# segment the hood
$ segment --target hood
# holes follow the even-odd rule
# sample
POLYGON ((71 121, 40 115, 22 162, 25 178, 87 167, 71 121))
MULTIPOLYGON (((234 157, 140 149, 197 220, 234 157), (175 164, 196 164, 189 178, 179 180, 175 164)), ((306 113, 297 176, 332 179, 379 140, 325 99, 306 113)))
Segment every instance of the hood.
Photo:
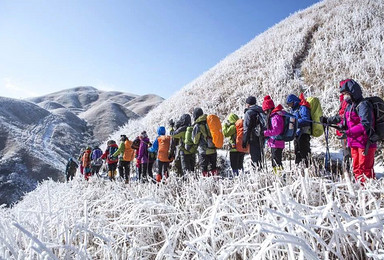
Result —
POLYGON ((302 92, 299 97, 300 101, 300 106, 305 106, 309 108, 310 108, 310 105, 308 101, 304 98, 304 94, 302 92))
POLYGON ((180 118, 177 123, 178 128, 181 127, 187 127, 191 125, 191 116, 188 114, 183 114, 180 118))
POLYGON ((233 124, 240 118, 236 115, 237 114, 232 113, 228 116, 228 121, 233 124))
POLYGON ((195 108, 193 112, 193 117, 195 122, 202 114, 203 116, 203 111, 202 109, 198 107, 199 108, 195 108))
POLYGON ((351 79, 349 80, 347 80, 340 88, 340 93, 345 92, 349 93, 354 101, 360 101, 363 99, 361 87, 358 83, 351 79))
POLYGON ((293 103, 293 108, 294 108, 298 107, 301 101, 296 95, 292 94, 291 94, 287 97, 286 101, 287 105, 289 103, 293 103))
POLYGON ((204 114, 202 115, 195 120, 196 124, 197 123, 203 122, 207 120, 207 116, 208 115, 204 114))
POLYGON ((160 136, 161 135, 165 135, 166 131, 165 127, 163 126, 159 126, 157 130, 158 135, 160 136))
POLYGON ((272 110, 272 113, 275 113, 283 110, 283 106, 280 104, 272 110))

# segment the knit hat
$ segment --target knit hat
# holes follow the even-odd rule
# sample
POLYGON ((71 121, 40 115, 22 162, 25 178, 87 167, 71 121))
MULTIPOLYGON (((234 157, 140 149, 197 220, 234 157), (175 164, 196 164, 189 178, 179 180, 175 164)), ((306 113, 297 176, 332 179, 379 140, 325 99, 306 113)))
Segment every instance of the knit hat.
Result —
POLYGON ((268 95, 264 97, 264 100, 262 106, 263 111, 269 110, 270 109, 274 109, 275 107, 274 103, 270 96, 268 95))
POLYGON ((142 131, 140 136, 143 138, 149 137, 148 136, 146 132, 147 131, 143 131, 143 133, 142 131))
POLYGON ((253 96, 249 96, 246 100, 246 104, 253 105, 257 104, 256 103, 256 98, 253 96))

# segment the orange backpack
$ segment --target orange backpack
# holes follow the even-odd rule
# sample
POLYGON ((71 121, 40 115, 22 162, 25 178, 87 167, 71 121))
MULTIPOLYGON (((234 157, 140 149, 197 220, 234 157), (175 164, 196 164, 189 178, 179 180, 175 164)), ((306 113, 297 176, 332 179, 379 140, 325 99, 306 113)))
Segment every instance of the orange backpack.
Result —
POLYGON ((159 136, 157 140, 158 140, 158 160, 162 162, 170 162, 173 161, 168 158, 169 154, 169 150, 170 146, 171 136, 167 136, 163 135, 165 136, 159 136))
POLYGON ((222 148, 224 141, 224 136, 222 132, 222 126, 219 118, 215 115, 208 115, 207 118, 207 123, 212 141, 216 148, 222 148))
POLYGON ((125 144, 125 149, 123 155, 123 160, 126 161, 132 161, 134 158, 135 152, 133 148, 132 150, 132 141, 128 140, 126 140, 124 144, 125 144))
POLYGON ((236 128, 236 150, 240 152, 247 153, 249 153, 249 143, 246 148, 244 148, 242 147, 243 137, 243 119, 238 119, 235 124, 236 128))

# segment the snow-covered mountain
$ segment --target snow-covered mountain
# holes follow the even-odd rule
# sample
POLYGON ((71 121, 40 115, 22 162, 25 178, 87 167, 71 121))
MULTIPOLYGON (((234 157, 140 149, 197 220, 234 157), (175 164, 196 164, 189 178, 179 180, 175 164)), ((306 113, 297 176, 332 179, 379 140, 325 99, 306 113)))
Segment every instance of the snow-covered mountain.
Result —
POLYGON ((79 87, 61 91, 40 97, 27 99, 35 103, 53 113, 58 114, 62 113, 61 108, 65 108, 87 122, 88 127, 92 130, 95 141, 101 142, 108 138, 108 136, 114 132, 120 127, 132 119, 137 119, 145 115, 153 108, 158 106, 164 99, 156 95, 146 95, 140 96, 132 94, 114 91, 100 91, 93 87, 79 87))
POLYGON ((132 119, 137 119, 162 102, 162 98, 154 95, 140 96, 118 92, 110 92, 100 91, 91 87, 80 87, 26 100, 19 100, 0 97, 0 204, 9 204, 16 201, 26 192, 33 190, 36 186, 38 181, 49 178, 59 181, 64 179, 65 164, 69 157, 77 157, 80 149, 87 145, 93 145, 101 143, 112 133, 132 119))
MULTIPOLYGON (((87 183, 78 176, 69 184, 46 181, 11 209, 0 209, 0 258, 11 259, 37 258, 84 259, 383 259, 384 230, 384 179, 368 181, 364 187, 353 183, 349 175, 337 176, 331 180, 323 178, 316 167, 305 169, 293 166, 292 170, 285 166, 286 182, 267 169, 242 175, 238 178, 217 181, 210 178, 191 179, 182 183, 172 175, 165 185, 113 182, 92 178, 87 183)), ((261 104, 264 95, 269 94, 278 103, 283 103, 288 94, 304 91, 307 96, 315 95, 321 99, 325 114, 333 114, 338 108, 338 81, 345 78, 353 78, 361 84, 366 95, 375 94, 383 97, 384 51, 383 0, 325 0, 303 11, 294 14, 257 37, 185 87, 142 119, 133 120, 111 136, 116 139, 122 133, 134 136, 145 128, 153 139, 158 125, 200 106, 208 113, 218 114, 223 120, 231 111, 242 115, 246 96, 255 95, 261 104)), ((320 137, 311 141, 319 143, 320 137)))

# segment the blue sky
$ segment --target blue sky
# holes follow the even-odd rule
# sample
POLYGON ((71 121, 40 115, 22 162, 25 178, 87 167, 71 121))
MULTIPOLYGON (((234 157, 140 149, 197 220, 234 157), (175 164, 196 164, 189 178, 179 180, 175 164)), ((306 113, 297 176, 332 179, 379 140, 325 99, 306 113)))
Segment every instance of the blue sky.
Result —
POLYGON ((304 9, 319 1, 311 0, 257 0, 252 1, 228 0, 111 0, 0 0, 0 96, 23 98, 42 95, 79 86, 93 86, 100 89, 121 91, 141 95, 151 93, 167 98, 258 35, 298 10, 304 9))

